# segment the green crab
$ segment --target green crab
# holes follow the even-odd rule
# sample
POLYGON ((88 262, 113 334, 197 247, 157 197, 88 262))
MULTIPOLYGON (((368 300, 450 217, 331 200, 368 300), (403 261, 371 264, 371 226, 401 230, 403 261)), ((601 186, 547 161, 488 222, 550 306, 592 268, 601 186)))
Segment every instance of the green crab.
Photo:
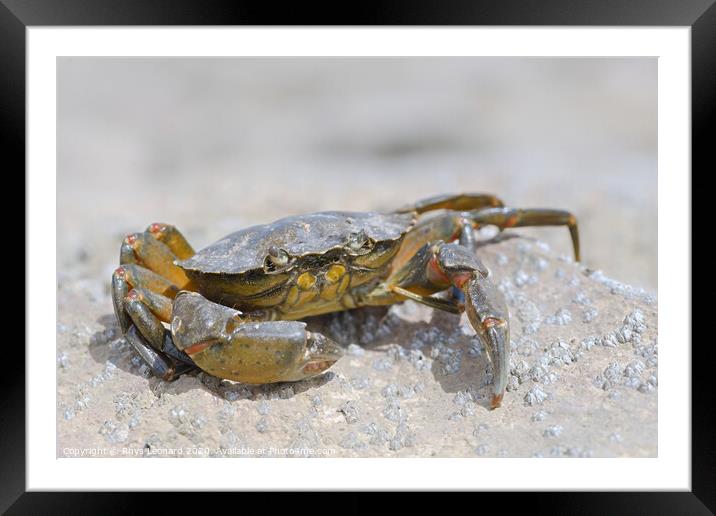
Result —
POLYGON ((196 253, 178 230, 171 225, 154 223, 145 232, 128 235, 121 244, 120 267, 113 273, 111 288, 116 317, 126 338, 156 375, 168 381, 195 367, 221 378, 253 384, 300 380, 326 371, 342 356, 341 346, 319 333, 308 331, 299 318, 366 306, 385 305, 410 300, 453 313, 467 312, 469 321, 485 347, 494 370, 492 408, 500 406, 506 386, 510 352, 509 317, 505 300, 476 253, 475 229, 491 224, 501 229, 520 226, 563 225, 570 229, 575 256, 579 261, 579 244, 576 218, 567 211, 551 209, 510 209, 492 194, 464 194, 433 197, 389 213, 363 212, 323 212, 291 217, 237 231, 196 253))

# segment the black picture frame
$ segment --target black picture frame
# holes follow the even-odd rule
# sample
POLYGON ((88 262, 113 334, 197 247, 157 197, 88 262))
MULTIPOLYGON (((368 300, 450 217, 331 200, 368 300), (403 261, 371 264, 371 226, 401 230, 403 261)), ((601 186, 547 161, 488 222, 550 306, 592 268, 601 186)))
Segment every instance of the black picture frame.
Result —
MULTIPOLYGON (((503 0, 499 2, 458 1, 434 3, 381 4, 355 3, 347 9, 341 4, 333 11, 302 3, 287 3, 279 8, 270 3, 257 3, 171 0, 0 0, 0 60, 2 72, 0 103, 0 140, 3 144, 3 161, 7 172, 25 170, 25 28, 35 26, 151 25, 413 25, 686 26, 691 27, 692 115, 692 170, 713 170, 712 141, 708 136, 716 114, 716 0, 503 0)), ((692 346, 692 488, 691 492, 595 493, 572 493, 556 495, 547 493, 509 494, 512 500, 523 500, 531 505, 530 513, 599 514, 617 513, 672 514, 713 514, 716 510, 716 429, 710 416, 716 403, 708 378, 716 361, 712 343, 702 342, 709 345, 692 346)), ((25 493, 25 371, 24 354, 15 352, 13 366, 3 368, 0 402, 0 472, 0 510, 15 514, 134 512, 145 503, 123 493, 25 493)), ((351 507, 351 512, 371 510, 371 504, 352 494, 342 500, 342 507, 351 507)), ((480 494, 479 506, 496 502, 502 504, 506 496, 480 494)), ((176 503, 176 494, 171 494, 172 504, 176 503)))

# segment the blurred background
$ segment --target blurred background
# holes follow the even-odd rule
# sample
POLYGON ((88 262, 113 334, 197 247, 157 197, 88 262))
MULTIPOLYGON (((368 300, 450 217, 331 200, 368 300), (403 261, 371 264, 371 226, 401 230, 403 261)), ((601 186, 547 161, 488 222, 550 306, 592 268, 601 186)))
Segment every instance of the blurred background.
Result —
MULTIPOLYGON (((514 207, 557 207, 573 211, 580 221, 584 264, 620 281, 657 292, 657 60, 648 58, 291 58, 59 58, 57 69, 57 191, 58 281, 76 283, 105 297, 111 272, 117 265, 121 238, 156 221, 175 223, 198 249, 239 228, 293 214, 322 210, 389 210, 421 198, 447 192, 493 192, 514 207)), ((546 241, 561 254, 572 254, 566 228, 514 229, 546 241)))

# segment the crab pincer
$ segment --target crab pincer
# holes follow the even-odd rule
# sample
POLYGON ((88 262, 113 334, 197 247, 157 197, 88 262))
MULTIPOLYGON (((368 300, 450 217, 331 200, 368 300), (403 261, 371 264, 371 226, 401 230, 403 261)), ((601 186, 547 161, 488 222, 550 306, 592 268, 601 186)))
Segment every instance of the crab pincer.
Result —
POLYGON ((510 353, 509 320, 507 305, 501 292, 488 277, 488 270, 475 254, 465 247, 454 244, 441 244, 438 248, 434 259, 429 262, 428 275, 438 276, 443 275, 447 277, 450 283, 462 293, 460 301, 474 330, 486 349, 493 368, 493 395, 491 401, 491 408, 498 408, 501 404, 506 387, 510 353))
POLYGON ((319 374, 331 367, 343 354, 342 350, 336 343, 319 333, 308 331, 305 323, 296 321, 251 321, 240 312, 210 301, 196 293, 184 291, 177 296, 174 302, 171 330, 175 346, 189 356, 193 362, 206 372, 225 379, 255 384, 302 380, 319 374))
POLYGON ((482 262, 470 248, 460 244, 437 241, 423 246, 393 277, 395 284, 390 287, 392 291, 404 297, 429 306, 454 313, 466 312, 471 325, 487 351, 494 372, 493 393, 491 404, 492 409, 500 407, 506 386, 510 352, 508 313, 506 302, 500 290, 488 279, 489 271, 482 262), (448 299, 424 295, 425 293, 448 291, 452 296, 448 299))
POLYGON ((496 408, 500 406, 505 392, 509 364, 510 348, 510 338, 506 304, 501 293, 492 282, 476 274, 475 277, 463 284, 462 289, 465 294, 465 309, 469 319, 478 336, 484 344, 493 367, 493 394, 491 402, 491 408, 496 408))

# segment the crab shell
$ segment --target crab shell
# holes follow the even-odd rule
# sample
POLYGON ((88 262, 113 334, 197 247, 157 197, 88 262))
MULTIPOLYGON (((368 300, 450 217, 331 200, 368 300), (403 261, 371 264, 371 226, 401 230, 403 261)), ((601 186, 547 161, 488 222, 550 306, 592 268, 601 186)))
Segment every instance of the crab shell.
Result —
POLYGON ((404 236, 415 223, 415 213, 321 212, 307 215, 288 217, 269 224, 253 226, 233 233, 200 251, 188 259, 174 262, 186 272, 196 290, 212 301, 244 311, 273 309, 278 312, 275 318, 292 319, 352 308, 358 305, 360 293, 368 291, 390 272, 391 260, 399 250, 404 236))

